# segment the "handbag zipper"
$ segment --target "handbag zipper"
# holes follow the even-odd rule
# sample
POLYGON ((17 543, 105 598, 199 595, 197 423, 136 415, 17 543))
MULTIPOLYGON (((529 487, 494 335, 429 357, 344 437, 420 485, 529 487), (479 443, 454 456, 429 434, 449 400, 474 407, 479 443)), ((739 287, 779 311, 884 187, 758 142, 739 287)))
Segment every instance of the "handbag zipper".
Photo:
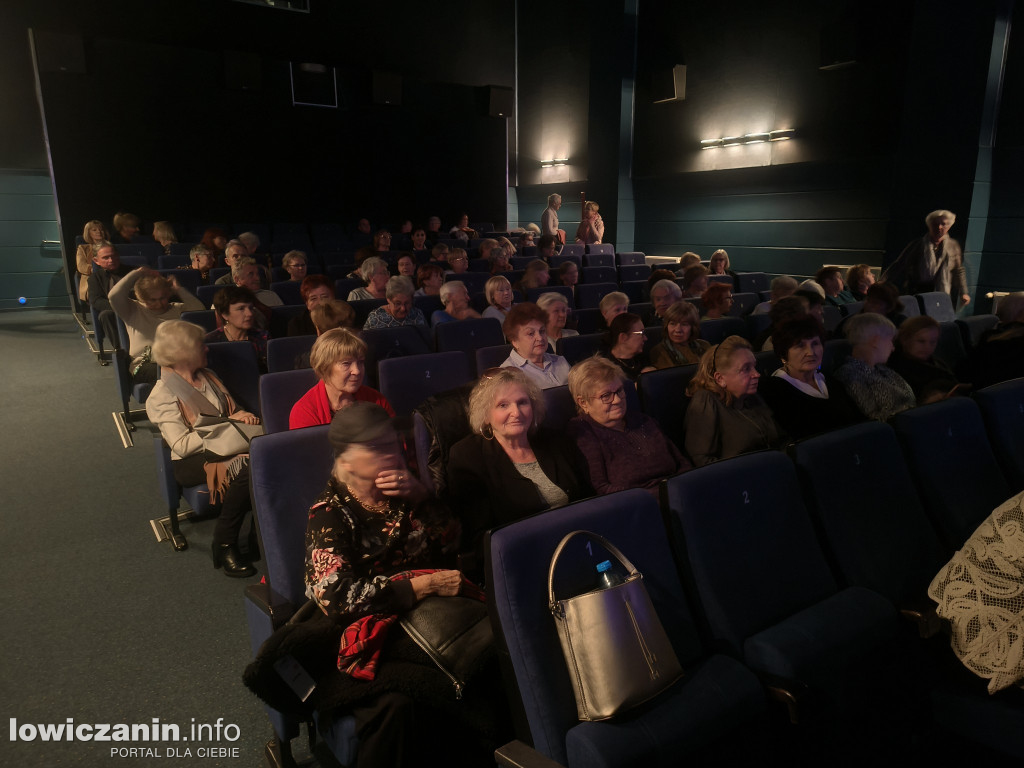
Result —
POLYGON ((455 690, 456 700, 461 700, 464 683, 457 678, 445 667, 441 658, 437 655, 435 651, 415 629, 408 623, 402 620, 401 625, 418 646, 428 655, 435 664, 451 681, 455 690))

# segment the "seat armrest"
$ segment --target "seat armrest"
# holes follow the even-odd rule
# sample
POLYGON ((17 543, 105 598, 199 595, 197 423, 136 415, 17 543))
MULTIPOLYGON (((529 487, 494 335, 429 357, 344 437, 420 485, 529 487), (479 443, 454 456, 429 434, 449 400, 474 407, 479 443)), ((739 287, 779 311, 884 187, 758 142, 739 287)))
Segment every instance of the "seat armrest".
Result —
POLYGON ((922 603, 904 606, 899 609, 900 616, 915 623, 921 639, 927 639, 939 634, 942 628, 942 621, 937 613, 937 606, 930 602, 920 602, 922 603))
POLYGON ((772 699, 786 705, 791 724, 796 725, 800 723, 801 708, 806 712, 811 698, 810 688, 803 682, 766 673, 760 672, 756 674, 772 699))
POLYGON ((505 768, 562 768, 561 764, 557 763, 520 740, 514 740, 494 751, 496 764, 505 768))
POLYGON ((295 607, 292 603, 274 591, 266 584, 252 584, 245 587, 245 595, 246 599, 270 618, 275 628, 283 625, 293 617, 296 612, 295 607))

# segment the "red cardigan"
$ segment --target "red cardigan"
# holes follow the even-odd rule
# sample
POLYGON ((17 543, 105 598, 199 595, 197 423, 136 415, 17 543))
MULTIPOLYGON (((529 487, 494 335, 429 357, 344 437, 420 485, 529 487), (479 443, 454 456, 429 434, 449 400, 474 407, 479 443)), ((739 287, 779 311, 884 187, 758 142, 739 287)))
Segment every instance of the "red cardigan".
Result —
MULTIPOLYGON (((289 429, 295 429, 318 425, 329 424, 333 416, 324 381, 320 381, 297 401, 290 412, 289 423, 289 429)), ((395 412, 384 396, 377 391, 364 385, 359 388, 355 396, 355 400, 375 403, 385 409, 391 417, 395 417, 395 412)))

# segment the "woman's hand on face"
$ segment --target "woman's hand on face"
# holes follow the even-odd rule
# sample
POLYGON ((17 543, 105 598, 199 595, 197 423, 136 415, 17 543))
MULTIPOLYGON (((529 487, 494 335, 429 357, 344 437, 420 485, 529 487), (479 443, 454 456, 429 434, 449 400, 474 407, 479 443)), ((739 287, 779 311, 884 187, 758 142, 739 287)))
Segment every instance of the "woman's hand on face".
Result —
POLYGON ((252 413, 246 412, 237 412, 229 418, 250 425, 257 425, 260 423, 260 419, 252 413))
POLYGON ((426 495, 426 489, 414 475, 406 468, 387 470, 380 472, 375 481, 377 487, 385 496, 406 497, 415 501, 426 495))
POLYGON ((410 580, 416 599, 421 600, 428 595, 449 596, 458 596, 461 587, 462 575, 459 570, 442 570, 434 573, 416 577, 410 580))

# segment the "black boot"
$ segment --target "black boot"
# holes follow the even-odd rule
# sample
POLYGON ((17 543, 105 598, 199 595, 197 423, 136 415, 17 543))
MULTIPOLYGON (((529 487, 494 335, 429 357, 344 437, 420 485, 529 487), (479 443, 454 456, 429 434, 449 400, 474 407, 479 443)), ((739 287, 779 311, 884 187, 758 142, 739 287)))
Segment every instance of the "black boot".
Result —
POLYGON ((212 549, 214 568, 223 567, 225 574, 230 577, 243 578, 256 574, 256 569, 242 559, 235 545, 231 544, 220 544, 214 543, 212 549))

